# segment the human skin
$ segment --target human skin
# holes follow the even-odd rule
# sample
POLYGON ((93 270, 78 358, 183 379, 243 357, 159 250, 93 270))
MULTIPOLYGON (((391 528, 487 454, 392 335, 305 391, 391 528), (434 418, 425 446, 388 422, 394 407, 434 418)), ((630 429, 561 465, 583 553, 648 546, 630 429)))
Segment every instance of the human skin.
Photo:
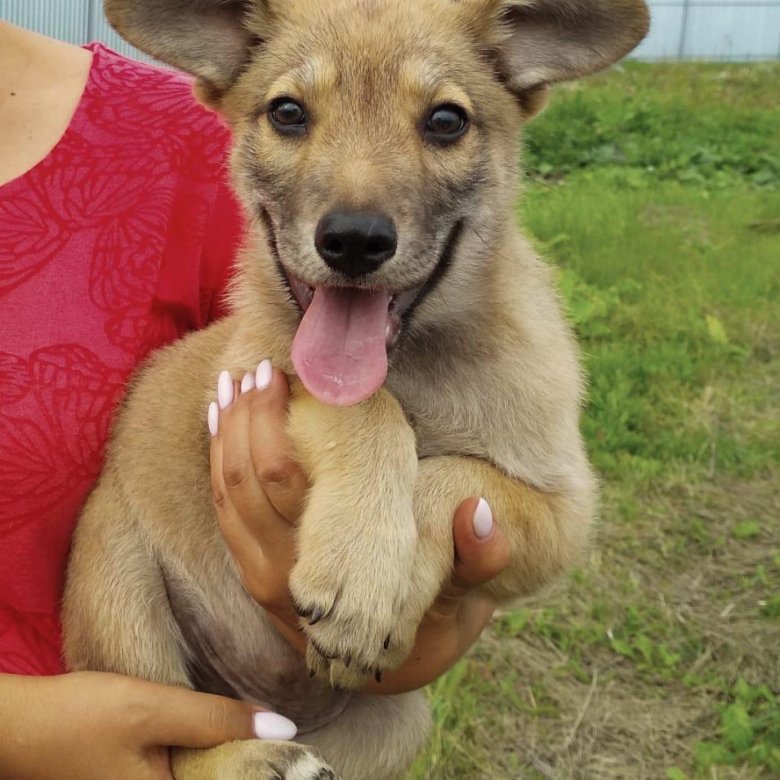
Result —
POLYGON ((243 702, 110 674, 84 672, 51 677, 0 676, 0 769, 2 776, 19 780, 103 780, 171 780, 168 745, 202 748, 214 747, 228 741, 250 739, 259 734, 268 739, 288 739, 294 732, 293 724, 273 713, 265 713, 243 702))

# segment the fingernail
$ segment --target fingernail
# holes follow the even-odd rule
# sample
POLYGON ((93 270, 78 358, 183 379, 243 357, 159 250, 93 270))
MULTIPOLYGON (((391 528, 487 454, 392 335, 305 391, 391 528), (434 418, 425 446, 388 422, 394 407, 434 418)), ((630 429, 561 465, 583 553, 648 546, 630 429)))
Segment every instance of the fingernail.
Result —
POLYGON ((255 388, 255 380, 253 372, 247 372, 244 376, 241 383, 241 393, 245 393, 255 388))
POLYGON ((270 712, 256 712, 253 718, 254 734, 258 739, 280 741, 288 741, 293 739, 297 733, 297 727, 292 721, 276 713, 270 712))
POLYGON ((219 410, 216 402, 210 402, 208 409, 208 427, 212 437, 216 436, 218 432, 218 426, 219 410))
POLYGON ((234 393, 232 376, 226 371, 222 371, 219 376, 217 391, 217 397, 219 408, 223 410, 227 408, 232 403, 234 393))
POLYGON ((272 366, 270 360, 263 360, 259 365, 256 372, 256 386, 258 390, 264 390, 270 385, 272 378, 272 366))
POLYGON ((478 539, 484 539, 491 534, 493 527, 493 516, 491 508, 484 498, 480 498, 473 516, 473 527, 475 535, 478 539))

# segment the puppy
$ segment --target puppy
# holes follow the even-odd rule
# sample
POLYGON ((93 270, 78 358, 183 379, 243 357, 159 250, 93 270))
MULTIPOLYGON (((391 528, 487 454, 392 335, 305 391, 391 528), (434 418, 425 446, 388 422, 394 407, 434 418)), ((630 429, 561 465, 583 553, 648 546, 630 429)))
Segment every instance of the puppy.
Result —
POLYGON ((630 51, 647 31, 648 12, 639 0, 106 0, 109 19, 137 47, 198 77, 198 95, 228 118, 234 132, 233 180, 252 222, 233 295, 231 316, 155 355, 135 379, 114 431, 103 476, 85 507, 75 539, 64 606, 66 656, 70 668, 112 671, 268 704, 300 725, 299 743, 236 742, 211 751, 174 751, 177 780, 319 778, 333 770, 346 780, 390 780, 407 768, 424 740, 428 715, 420 694, 376 698, 355 692, 371 674, 399 666, 409 652, 421 619, 450 575, 453 563, 452 519, 455 508, 470 495, 487 498, 511 546, 511 566, 483 589, 498 602, 533 592, 566 569, 585 545, 594 505, 594 483, 578 428, 582 381, 577 352, 546 269, 517 230, 515 211, 521 126, 543 107, 547 85, 603 68, 630 51), (294 377, 288 432, 311 483, 298 534, 298 556, 289 584, 296 604, 310 642, 306 661, 313 678, 243 588, 216 525, 211 496, 205 414, 220 368, 240 377, 266 357, 294 377))

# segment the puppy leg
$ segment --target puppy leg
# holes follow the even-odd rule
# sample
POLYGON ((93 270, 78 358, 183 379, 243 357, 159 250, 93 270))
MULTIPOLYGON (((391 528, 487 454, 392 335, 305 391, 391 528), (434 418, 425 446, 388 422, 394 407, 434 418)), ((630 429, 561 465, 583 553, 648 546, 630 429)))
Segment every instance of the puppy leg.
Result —
POLYGON ((509 567, 494 580, 481 587, 483 591, 498 602, 533 593, 568 568, 582 551, 587 541, 594 505, 594 483, 587 466, 583 464, 581 473, 572 475, 569 489, 559 492, 544 492, 510 477, 484 461, 460 456, 439 456, 420 461, 415 494, 415 513, 420 535, 414 568, 413 581, 405 611, 397 626, 398 632, 414 635, 421 619, 451 574, 453 563, 452 523, 455 510, 462 501, 471 496, 482 496, 487 500, 509 543, 511 559, 509 567))
MULTIPOLYGON (((191 687, 184 659, 183 643, 171 611, 162 574, 132 517, 132 510, 116 478, 108 471, 89 499, 75 536, 65 597, 63 617, 66 661, 70 669, 114 672, 171 685, 191 687)), ((321 780, 333 780, 336 776, 312 750, 294 744, 251 740, 231 743, 211 750, 173 750, 174 773, 177 780, 321 780)))
POLYGON ((181 639, 170 608, 162 575, 135 521, 129 499, 125 499, 120 480, 108 469, 89 499, 74 537, 63 607, 64 649, 68 669, 114 672, 162 683, 189 687, 181 639))
POLYGON ((431 720, 429 708, 422 693, 416 692, 397 696, 356 696, 342 714, 327 726, 299 737, 301 742, 316 747, 327 759, 343 780, 394 780, 407 770, 423 746, 430 730, 431 720))
POLYGON ((310 667, 335 685, 357 687, 369 676, 400 663, 397 644, 391 641, 396 617, 407 598, 417 538, 412 506, 417 460, 414 436, 397 401, 385 390, 356 407, 336 408, 323 405, 304 392, 298 390, 290 409, 290 434, 300 461, 309 474, 312 487, 299 527, 298 562, 291 574, 290 589, 301 616, 309 618, 305 629, 310 641, 307 659, 310 667))

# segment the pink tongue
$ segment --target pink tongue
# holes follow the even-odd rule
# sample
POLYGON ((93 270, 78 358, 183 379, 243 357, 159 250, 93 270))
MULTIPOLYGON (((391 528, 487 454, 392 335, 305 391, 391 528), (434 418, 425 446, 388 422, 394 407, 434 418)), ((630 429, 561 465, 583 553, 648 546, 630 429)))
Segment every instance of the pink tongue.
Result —
POLYGON ((384 382, 387 372, 386 331, 390 298, 386 293, 323 287, 315 289, 312 301, 305 313, 293 342, 291 355, 294 368, 305 386, 317 399, 329 405, 348 406, 362 402, 374 394, 384 382))

